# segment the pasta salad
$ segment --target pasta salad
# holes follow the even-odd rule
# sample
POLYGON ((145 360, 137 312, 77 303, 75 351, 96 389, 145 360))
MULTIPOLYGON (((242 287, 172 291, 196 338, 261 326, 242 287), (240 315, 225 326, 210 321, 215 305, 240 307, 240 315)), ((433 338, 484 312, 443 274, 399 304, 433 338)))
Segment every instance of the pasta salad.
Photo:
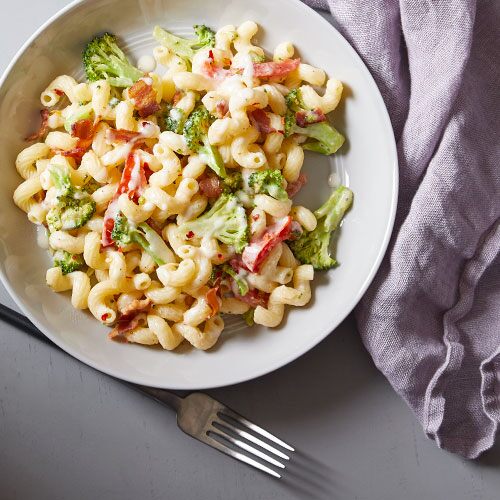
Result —
POLYGON ((343 89, 340 80, 325 77, 325 71, 302 62, 289 42, 279 44, 270 58, 252 41, 259 27, 249 20, 238 27, 224 26, 216 32, 203 25, 195 26, 192 39, 180 38, 157 26, 152 33, 158 43, 150 57, 143 57, 135 67, 120 48, 116 37, 108 33, 94 37, 84 49, 83 60, 87 81, 79 82, 67 75, 56 77, 41 94, 41 128, 25 140, 33 143, 18 154, 15 167, 24 180, 14 192, 14 201, 47 235, 54 266, 47 270, 46 283, 56 292, 71 291, 71 304, 78 309, 88 309, 97 320, 113 328, 108 336, 116 341, 153 345, 172 351, 185 340, 196 348, 206 350, 216 343, 224 327, 223 314, 243 315, 247 323, 275 327, 282 322, 286 305, 305 306, 310 300, 314 271, 332 268, 337 264, 329 249, 331 237, 352 203, 353 194, 346 186, 339 186, 316 212, 292 202, 307 180, 301 171, 305 150, 329 156, 341 147, 345 139, 329 122, 326 116, 338 106, 343 89))

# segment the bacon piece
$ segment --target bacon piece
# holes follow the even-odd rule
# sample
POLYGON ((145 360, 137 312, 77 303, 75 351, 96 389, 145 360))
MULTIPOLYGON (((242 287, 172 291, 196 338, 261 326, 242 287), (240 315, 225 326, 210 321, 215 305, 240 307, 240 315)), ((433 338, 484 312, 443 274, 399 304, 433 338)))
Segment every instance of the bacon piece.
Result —
POLYGON ((145 320, 146 316, 144 313, 141 313, 128 320, 119 320, 118 323, 108 335, 108 339, 124 343, 128 343, 127 334, 139 326, 141 322, 145 320))
POLYGON ((114 226, 115 221, 114 216, 110 215, 118 201, 114 200, 109 204, 104 216, 103 225, 103 229, 101 239, 101 245, 105 248, 115 244, 112 238, 112 233, 114 226))
POLYGON ((144 171, 142 167, 141 159, 137 152, 133 152, 128 155, 124 170, 123 170, 121 179, 115 195, 117 198, 122 194, 127 193, 130 199, 136 201, 141 195, 146 182, 144 171))
POLYGON ((243 296, 239 294, 237 286, 233 286, 232 290, 236 298, 242 302, 246 303, 252 307, 262 306, 263 307, 267 307, 270 294, 256 289, 251 289, 243 296))
POLYGON ((99 118, 93 122, 88 119, 78 121, 72 124, 72 130, 71 135, 78 138, 77 146, 73 149, 68 151, 61 151, 60 153, 62 156, 74 158, 77 162, 80 162, 84 154, 87 152, 91 145, 99 123, 99 118))
POLYGON ((131 152, 128 157, 123 171, 121 179, 116 192, 108 206, 104 215, 103 226, 103 230, 101 238, 101 243, 104 248, 114 244, 111 236, 116 216, 118 211, 117 207, 118 199, 121 194, 128 194, 129 198, 136 202, 141 195, 146 184, 146 177, 142 165, 141 160, 137 152, 131 152))
POLYGON ((71 135, 81 140, 86 140, 94 136, 94 128, 93 121, 89 119, 82 119, 72 124, 71 129, 71 135))
POLYGON ((149 165, 146 161, 143 165, 143 170, 145 177, 146 181, 149 181, 150 176, 154 173, 153 172, 149 166, 149 165))
POLYGON ((146 222, 155 232, 161 236, 162 236, 162 229, 158 222, 151 218, 148 218, 146 222))
POLYGON ((201 193, 209 198, 215 198, 220 196, 223 190, 220 179, 216 176, 211 176, 207 175, 198 180, 199 189, 201 193))
POLYGON ((62 156, 74 158, 77 162, 81 162, 81 160, 83 156, 88 150, 89 146, 77 146, 77 147, 71 150, 65 151, 59 151, 62 156))
POLYGON ((120 316, 119 321, 123 319, 127 320, 133 317, 137 314, 149 311, 152 302, 150 298, 145 298, 143 299, 135 299, 121 310, 120 311, 120 316))
POLYGON ((41 119, 41 123, 38 131, 25 138, 25 141, 29 142, 41 139, 44 137, 48 130, 48 120, 51 112, 47 109, 40 110, 41 119))
POLYGON ((209 317, 211 317, 210 318, 214 316, 219 312, 221 304, 219 299, 218 294, 219 287, 215 287, 209 289, 205 296, 207 303, 212 310, 212 312, 209 317))
POLYGON ((313 110, 302 110, 296 113, 296 123, 301 127, 305 127, 311 124, 323 122, 327 120, 325 115, 320 108, 313 110))
POLYGON ((219 81, 219 82, 234 74, 234 71, 231 69, 226 69, 222 67, 217 65, 213 59, 209 58, 203 62, 201 66, 201 72, 206 76, 211 79, 219 81))
POLYGON ((109 333, 108 337, 109 339, 121 342, 128 342, 127 336, 126 334, 136 328, 146 316, 144 315, 151 309, 151 299, 146 298, 141 300, 137 299, 134 300, 128 305, 120 311, 120 315, 117 324, 113 330, 109 333))
POLYGON ((135 141, 139 138, 141 134, 137 132, 121 129, 115 129, 109 128, 106 132, 106 139, 110 142, 121 142, 125 143, 133 140, 135 141))
POLYGON ((160 106, 156 100, 157 96, 154 88, 143 80, 140 79, 131 87, 128 90, 129 97, 134 100, 136 110, 138 111, 140 117, 144 118, 160 110, 160 106))
POLYGON ((271 126, 271 122, 269 117, 267 113, 262 109, 255 109, 249 113, 252 124, 262 133, 267 134, 272 133, 277 131, 271 126))
POLYGON ((293 198, 302 188, 307 182, 307 177, 305 174, 301 173, 296 181, 288 183, 286 190, 287 194, 288 194, 289 198, 293 198))
POLYGON ((300 58, 295 59, 288 59, 278 62, 274 62, 254 63, 253 67, 254 71, 254 76, 257 78, 261 78, 265 79, 272 78, 282 78, 287 76, 291 72, 298 68, 300 64, 300 58))
POLYGON ((246 268, 252 272, 258 272, 261 265, 266 258, 276 245, 285 240, 290 236, 292 219, 289 215, 278 220, 272 225, 266 228, 263 234, 257 238, 252 238, 251 242, 244 250, 242 254, 242 261, 246 268))

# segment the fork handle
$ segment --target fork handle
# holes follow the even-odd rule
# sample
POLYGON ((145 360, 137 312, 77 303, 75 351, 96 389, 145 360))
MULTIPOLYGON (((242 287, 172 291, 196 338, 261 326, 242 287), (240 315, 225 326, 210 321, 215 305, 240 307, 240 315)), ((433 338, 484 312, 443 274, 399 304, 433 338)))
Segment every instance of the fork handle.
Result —
POLYGON ((176 411, 178 411, 180 407, 183 398, 179 396, 172 392, 166 390, 149 387, 138 385, 132 385, 133 388, 145 393, 160 403, 165 404, 169 406, 176 411))

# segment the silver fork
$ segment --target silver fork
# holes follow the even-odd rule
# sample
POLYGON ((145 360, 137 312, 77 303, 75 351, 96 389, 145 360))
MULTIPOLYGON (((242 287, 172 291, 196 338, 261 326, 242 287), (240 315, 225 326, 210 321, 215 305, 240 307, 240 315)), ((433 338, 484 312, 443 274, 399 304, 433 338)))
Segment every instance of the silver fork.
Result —
MULTIPOLYGON (((282 471, 290 459, 289 452, 295 452, 294 448, 289 445, 209 396, 202 393, 194 393, 182 398, 168 391, 125 383, 132 388, 137 389, 151 396, 158 401, 172 407, 177 413, 177 424, 187 434, 234 458, 265 472, 279 479, 282 475, 251 457, 252 455, 276 467, 282 471), (280 449, 261 439, 262 437, 282 448, 280 449)), ((56 346, 44 335, 24 316, 0 303, 0 318, 16 327, 54 347, 56 346)))
POLYGON ((151 396, 156 400, 169 406, 177 412, 177 423, 180 429, 187 434, 227 455, 256 468, 276 478, 281 478, 281 474, 270 467, 254 459, 252 455, 283 471, 286 467, 294 448, 211 397, 203 393, 193 393, 183 398, 169 391, 141 386, 134 386, 143 392, 151 396), (273 446, 261 438, 273 443, 273 446))

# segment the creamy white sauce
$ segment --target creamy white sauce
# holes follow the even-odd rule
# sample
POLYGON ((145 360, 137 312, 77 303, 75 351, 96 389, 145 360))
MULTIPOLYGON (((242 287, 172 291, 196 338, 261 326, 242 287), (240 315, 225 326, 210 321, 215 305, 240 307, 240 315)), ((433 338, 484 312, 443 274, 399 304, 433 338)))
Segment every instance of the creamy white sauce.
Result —
POLYGON ((248 169, 242 169, 241 174, 242 174, 243 188, 244 192, 251 194, 253 191, 249 186, 249 179, 253 171, 252 171, 248 169))
POLYGON ((242 57, 243 69, 243 78, 249 81, 253 80, 254 76, 254 66, 253 61, 249 53, 242 57))
POLYGON ((154 57, 150 55, 144 55, 140 57, 138 61, 137 66, 140 70, 146 73, 148 73, 153 72, 156 68, 156 61, 154 57))
POLYGON ((74 194, 74 198, 78 200, 80 200, 88 197, 88 195, 87 193, 83 191, 75 190, 74 194))
POLYGON ((116 198, 116 199, 110 202, 107 209, 105 214, 104 221, 111 219, 115 220, 120 212, 118 200, 118 198, 116 198))
POLYGON ((173 107, 169 114, 169 115, 173 120, 177 120, 178 121, 182 119, 182 112, 180 109, 173 107))
POLYGON ((243 190, 240 190, 235 193, 237 197, 240 202, 244 207, 249 208, 253 205, 251 196, 243 190))
POLYGON ((140 126, 139 135, 140 133, 140 138, 157 138, 160 134, 160 130, 159 126, 152 122, 148 121, 142 121, 140 126))
POLYGON ((49 243, 48 232, 46 228, 42 225, 38 225, 36 226, 37 236, 37 244, 40 248, 44 249, 48 249, 49 247, 49 243))
POLYGON ((131 176, 128 185, 128 191, 134 191, 139 189, 141 185, 141 164, 138 155, 134 154, 134 165, 131 172, 131 176))

